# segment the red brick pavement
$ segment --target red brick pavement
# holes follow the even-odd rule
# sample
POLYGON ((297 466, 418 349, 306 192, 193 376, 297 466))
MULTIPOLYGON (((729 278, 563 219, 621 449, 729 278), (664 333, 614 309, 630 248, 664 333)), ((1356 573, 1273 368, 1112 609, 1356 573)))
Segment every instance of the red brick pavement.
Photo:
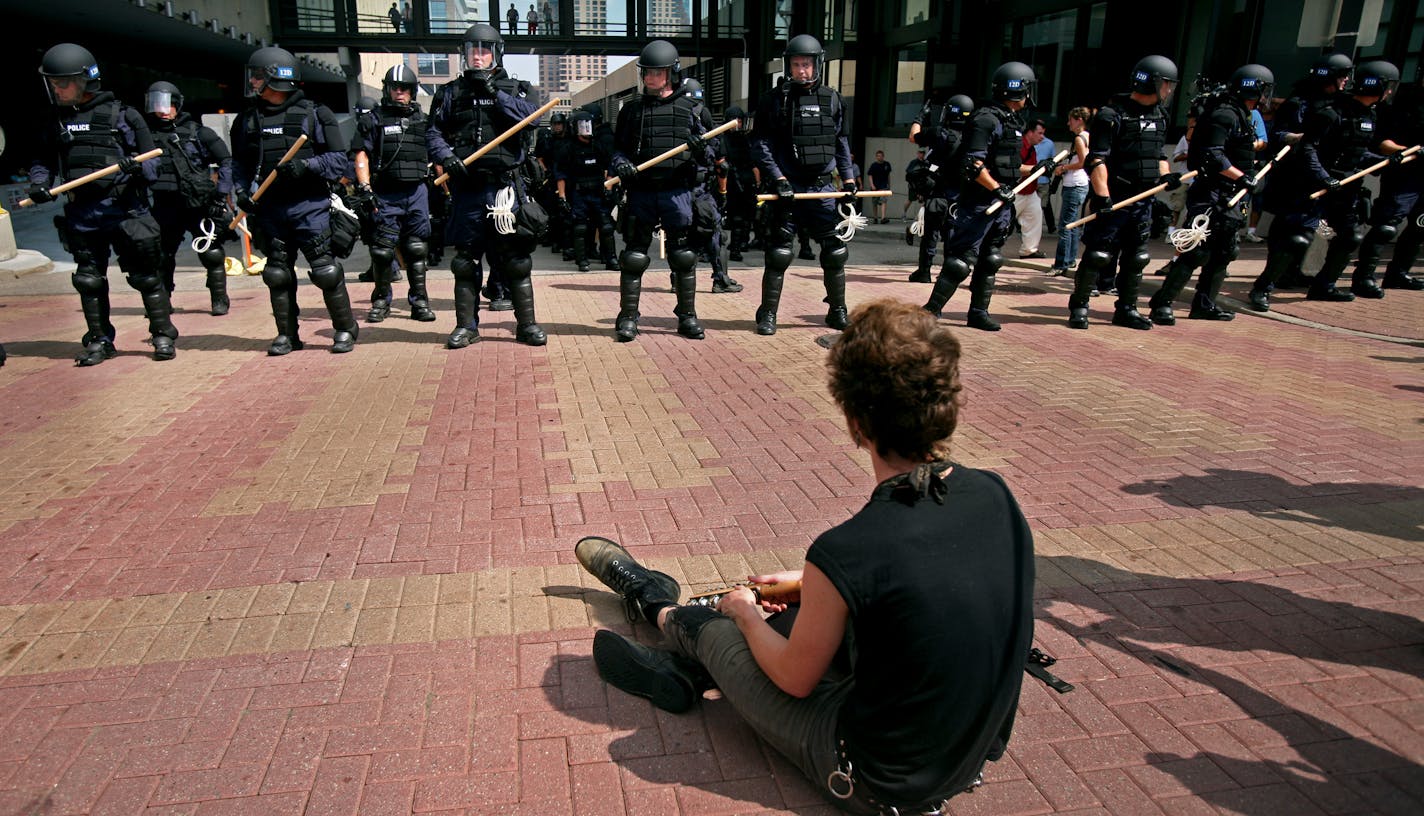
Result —
MULTIPOLYGON (((398 319, 365 330, 354 355, 331 356, 313 289, 302 289, 312 350, 269 361, 264 292, 241 289, 228 318, 199 314, 205 292, 179 293, 180 358, 160 365, 140 356, 138 310, 117 310, 123 356, 91 371, 69 366, 78 324, 71 296, 19 298, 0 314, 0 332, 14 356, 0 375, 0 494, 17 497, 0 521, 0 813, 830 813, 813 787, 760 744, 722 702, 676 718, 602 686, 588 658, 593 630, 523 593, 528 569, 566 570, 577 536, 612 532, 642 557, 666 560, 691 582, 711 583, 760 558, 786 559, 863 502, 870 475, 849 447, 821 382, 819 278, 813 266, 794 267, 777 337, 750 334, 751 296, 702 297, 708 340, 696 344, 673 335, 670 294, 649 291, 640 341, 621 346, 610 339, 616 275, 539 278, 541 318, 554 337, 544 350, 508 343, 512 318, 487 314, 484 343, 457 354, 437 348, 445 329, 398 319), (471 603, 485 611, 447 629, 414 583, 381 602, 376 580, 468 575, 471 603), (310 648, 315 614, 339 613, 344 582, 365 580, 343 645, 310 648), (212 607, 247 588, 281 596, 267 613, 278 629, 249 649, 238 625, 261 615, 266 593, 228 612, 212 607), (126 663, 106 627, 123 601, 126 625, 158 629, 126 663)), ((997 335, 962 332, 968 405, 956 456, 1006 475, 1040 536, 1039 642, 1078 690, 1062 697, 1029 679, 1014 743, 977 792, 954 800, 956 813, 1418 812, 1424 799, 1423 601, 1424 436, 1419 349, 1256 318, 1132 333, 1096 322, 1088 333, 1063 330, 1064 285, 1038 275, 1005 273, 1000 282, 1029 288, 995 298, 1006 329, 997 335)), ((1394 293, 1383 302, 1345 306, 1397 337, 1418 337, 1418 313, 1394 293)), ((924 297, 896 268, 855 269, 852 295, 924 297)), ((437 273, 436 306, 448 323, 449 282, 437 273)))

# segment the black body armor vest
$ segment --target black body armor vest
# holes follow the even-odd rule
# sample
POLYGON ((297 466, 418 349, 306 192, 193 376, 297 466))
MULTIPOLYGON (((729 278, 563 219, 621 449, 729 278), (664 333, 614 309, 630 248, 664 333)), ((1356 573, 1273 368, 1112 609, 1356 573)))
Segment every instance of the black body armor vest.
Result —
MULTIPOLYGON (((464 79, 455 80, 453 89, 447 85, 447 93, 454 93, 448 101, 449 143, 458 158, 468 157, 508 129, 515 122, 505 122, 503 116, 499 114, 495 98, 474 93, 464 79)), ((520 138, 510 138, 502 142, 468 167, 472 170, 503 172, 518 166, 521 162, 522 151, 520 138)), ((516 97, 519 93, 519 82, 506 76, 495 79, 498 89, 516 97)))
MULTIPOLYGON (((694 100, 680 94, 661 99, 644 95, 637 101, 638 127, 637 147, 634 162, 640 164, 688 141, 693 136, 694 100)), ((696 165, 690 151, 685 151, 642 172, 638 176, 654 185, 669 181, 689 185, 695 177, 696 165)))
POLYGON ((1016 185, 1022 180, 1019 169, 1023 162, 1021 153, 1024 133, 1024 125, 1018 114, 1007 109, 996 105, 983 109, 985 114, 995 119, 1001 127, 1000 134, 988 147, 988 167, 994 179, 1001 184, 1016 185))
POLYGON ((1350 97, 1337 97, 1331 105, 1338 117, 1338 124, 1328 132, 1317 146, 1317 154, 1323 167, 1334 177, 1343 178, 1361 168, 1365 156, 1379 139, 1375 131, 1375 117, 1372 110, 1363 108, 1350 97))
MULTIPOLYGON (((234 145, 235 153, 241 151, 246 163, 255 168, 254 176, 260 183, 272 169, 276 168, 287 151, 303 133, 309 137, 293 156, 292 161, 300 161, 312 158, 315 154, 312 138, 318 125, 314 103, 302 98, 281 109, 273 110, 261 104, 247 113, 245 145, 234 145)), ((326 182, 313 173, 296 182, 278 177, 267 197, 301 198, 324 197, 328 195, 326 182)))
POLYGON ((564 164, 567 174, 580 191, 598 192, 605 177, 605 164, 600 158, 599 152, 591 142, 586 144, 576 139, 568 148, 564 164))
MULTIPOLYGON (((99 95, 86 106, 60 115, 58 139, 61 171, 68 181, 116 163, 125 153, 116 125, 122 111, 122 105, 109 92, 99 95)), ((115 186, 118 175, 109 175, 76 189, 71 195, 86 199, 100 199, 111 193, 115 186)))
POLYGON ((380 189, 384 186, 405 186, 423 182, 428 174, 428 155, 426 139, 427 119, 420 110, 403 106, 380 105, 371 113, 368 121, 372 129, 373 143, 376 155, 370 157, 373 189, 380 189))
POLYGON ((1167 117, 1160 105, 1142 106, 1125 97, 1119 97, 1108 104, 1118 114, 1119 124, 1117 135, 1107 160, 1110 187, 1116 195, 1123 193, 1135 193, 1154 185, 1161 174, 1160 159, 1165 155, 1168 124, 1167 117))
POLYGON ((795 167, 781 169, 794 173, 802 182, 831 172, 835 162, 838 134, 837 120, 841 111, 837 91, 822 85, 804 93, 784 92, 782 98, 782 111, 790 135, 795 167))
POLYGON ((209 171, 203 159, 204 149, 198 139, 199 125, 185 115, 181 115, 174 123, 150 123, 150 129, 156 143, 164 149, 164 155, 158 159, 158 177, 151 189, 157 193, 170 193, 179 191, 179 172, 195 172, 207 176, 209 171), (174 164, 182 160, 188 164, 182 171, 174 164))

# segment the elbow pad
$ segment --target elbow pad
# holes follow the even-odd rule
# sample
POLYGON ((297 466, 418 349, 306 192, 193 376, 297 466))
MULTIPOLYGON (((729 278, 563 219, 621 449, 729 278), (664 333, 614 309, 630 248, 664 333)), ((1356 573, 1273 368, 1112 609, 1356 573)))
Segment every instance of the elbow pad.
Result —
POLYGON ((986 165, 983 160, 970 156, 964 156, 961 171, 963 176, 966 181, 974 181, 979 175, 986 165))

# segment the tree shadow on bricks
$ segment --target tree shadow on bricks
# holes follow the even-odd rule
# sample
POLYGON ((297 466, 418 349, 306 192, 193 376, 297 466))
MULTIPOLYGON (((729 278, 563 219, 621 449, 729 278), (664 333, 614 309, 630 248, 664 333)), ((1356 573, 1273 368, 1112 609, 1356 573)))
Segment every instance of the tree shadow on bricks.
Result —
MULTIPOLYGON (((1124 754, 1125 772, 1153 796, 1194 795, 1229 812, 1253 814, 1371 812, 1424 813, 1424 739, 1413 724, 1424 683, 1424 628, 1417 617, 1310 595, 1348 592, 1351 572, 1326 566, 1282 570, 1251 580, 1162 578, 1076 557, 1041 557, 1040 578, 1050 585, 1040 592, 1037 641, 1061 659, 1054 670, 1090 697, 1058 703, 1072 715, 1109 710, 1131 729, 1126 755, 1144 749, 1141 766, 1124 754), (1088 587, 1063 580, 1065 573, 1088 587)), ((1397 582, 1387 602, 1419 603, 1413 588, 1397 582)), ((1054 747, 1066 756, 1079 750, 1073 742, 1058 741, 1054 747)), ((1418 570, 1418 563, 1392 566, 1397 570, 1418 570)))
POLYGON ((1202 475, 1184 475, 1123 485, 1122 491, 1134 495, 1156 495, 1168 504, 1192 508, 1215 506, 1246 511, 1261 517, 1281 521, 1293 521, 1396 537, 1409 541, 1424 541, 1424 523, 1411 516, 1385 512, 1372 512, 1369 506, 1384 503, 1424 501, 1424 490, 1417 487, 1365 482, 1324 482, 1312 484, 1296 484, 1272 473, 1208 467, 1202 475))

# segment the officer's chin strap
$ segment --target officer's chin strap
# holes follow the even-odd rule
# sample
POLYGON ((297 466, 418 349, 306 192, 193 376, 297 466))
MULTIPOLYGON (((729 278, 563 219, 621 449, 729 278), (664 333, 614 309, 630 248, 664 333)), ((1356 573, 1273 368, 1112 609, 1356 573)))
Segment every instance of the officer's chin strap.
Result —
POLYGON ((843 219, 837 226, 834 234, 843 242, 848 242, 852 240, 857 230, 867 227, 869 223, 869 218, 857 212, 851 203, 842 203, 837 210, 843 219))
MULTIPOLYGON (((217 226, 212 218, 204 217, 199 221, 199 235, 195 237, 191 243, 191 249, 200 254, 206 252, 217 239, 217 226)), ((245 222, 240 226, 245 229, 245 222)))
POLYGON ((1208 213, 1200 213, 1192 219, 1190 226, 1176 230, 1171 237, 1171 242, 1177 251, 1183 253, 1192 251, 1210 236, 1210 231, 1207 227, 1210 220, 1208 213))
POLYGON ((922 205, 919 209, 916 220, 909 228, 910 233, 916 236, 921 236, 924 234, 926 213, 926 206, 922 205))
POLYGON ((489 206, 489 212, 487 216, 495 221, 496 231, 503 235, 509 235, 515 233, 515 215, 513 209, 516 196, 514 188, 506 185, 496 196, 495 203, 489 206))

